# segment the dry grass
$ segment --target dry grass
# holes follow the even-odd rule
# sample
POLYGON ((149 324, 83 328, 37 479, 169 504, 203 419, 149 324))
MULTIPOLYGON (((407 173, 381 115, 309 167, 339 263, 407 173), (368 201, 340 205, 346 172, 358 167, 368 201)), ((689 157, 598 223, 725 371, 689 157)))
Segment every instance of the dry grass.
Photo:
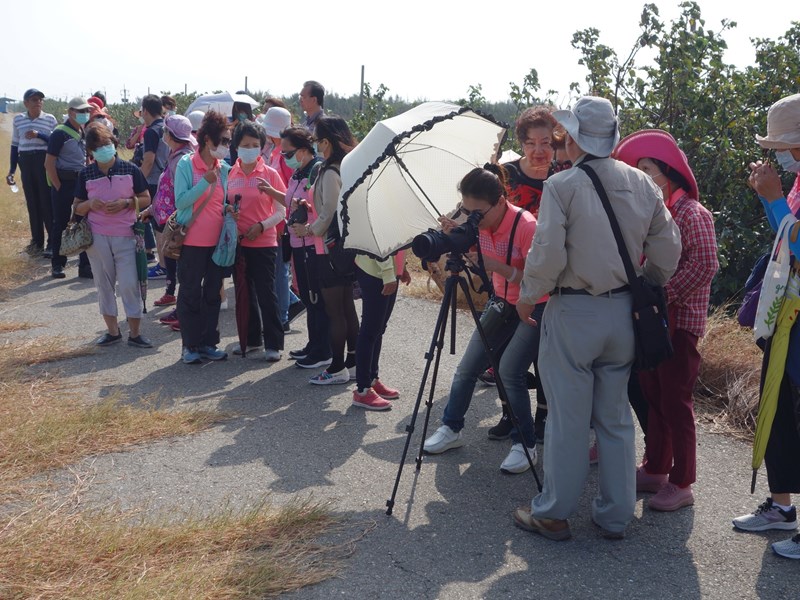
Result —
MULTIPOLYGON (((449 273, 444 270, 446 258, 442 257, 438 263, 429 264, 429 271, 424 270, 419 259, 408 250, 406 254, 407 267, 412 277, 409 287, 401 286, 402 293, 418 298, 439 302, 443 298, 444 284, 449 273)), ((477 310, 482 310, 488 298, 486 294, 477 294, 470 287, 470 293, 477 310)), ((465 310, 469 307, 460 291, 458 297, 458 307, 465 310)), ((480 282, 476 279, 475 283, 476 287, 480 287, 480 282)))
POLYGON ((0 322, 0 334, 4 334, 31 329, 41 326, 39 325, 28 322, 0 322))
POLYGON ((701 415, 713 422, 717 429, 741 437, 750 438, 754 431, 759 398, 759 384, 762 354, 753 341, 752 330, 741 328, 735 318, 729 315, 729 306, 721 306, 709 316, 707 332, 700 345, 702 359, 699 378, 695 392, 697 403, 701 410, 701 415))
POLYGON ((146 520, 136 513, 108 509, 100 511, 77 511, 71 500, 45 501, 41 496, 36 504, 21 514, 0 521, 0 598, 75 599, 113 598, 118 599, 184 598, 217 600, 268 597, 319 582, 335 574, 340 560, 352 552, 352 544, 323 546, 315 541, 335 525, 327 506, 305 500, 276 509, 265 502, 241 511, 226 509, 212 516, 202 517, 190 514, 146 520))
POLYGON ((95 404, 85 403, 78 391, 66 385, 58 375, 29 371, 29 366, 86 355, 95 350, 89 346, 69 347, 65 339, 57 337, 33 339, 18 343, 6 342, 0 352, 0 489, 37 473, 67 465, 87 456, 118 450, 135 443, 166 437, 189 434, 205 428, 222 417, 217 413, 198 411, 167 411, 154 408, 157 398, 143 398, 135 407, 123 403, 121 398, 111 398, 95 404))

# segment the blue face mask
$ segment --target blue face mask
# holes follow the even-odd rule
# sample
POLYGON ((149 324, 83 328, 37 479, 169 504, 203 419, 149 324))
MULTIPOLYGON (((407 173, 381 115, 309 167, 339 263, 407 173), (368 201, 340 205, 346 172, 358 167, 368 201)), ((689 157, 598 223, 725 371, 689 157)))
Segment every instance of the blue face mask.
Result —
POLYGON ((97 149, 92 152, 94 159, 99 163, 106 163, 111 161, 114 157, 116 153, 116 150, 113 144, 108 144, 97 149))
POLYGON ((293 170, 297 170, 300 166, 300 162, 295 155, 290 158, 285 158, 285 163, 286 161, 287 166, 293 170))
POLYGON ((238 156, 241 160, 243 164, 250 164, 256 162, 261 153, 261 148, 244 148, 240 147, 238 150, 238 156))
POLYGON ((83 125, 89 122, 90 118, 90 114, 88 113, 76 113, 75 118, 75 119, 79 124, 83 125))
POLYGON ((245 113, 239 113, 237 116, 237 117, 240 122, 244 122, 248 120, 248 115, 245 113))
POLYGON ((776 159, 783 170, 796 173, 800 172, 800 161, 795 159, 789 150, 775 152, 776 159))

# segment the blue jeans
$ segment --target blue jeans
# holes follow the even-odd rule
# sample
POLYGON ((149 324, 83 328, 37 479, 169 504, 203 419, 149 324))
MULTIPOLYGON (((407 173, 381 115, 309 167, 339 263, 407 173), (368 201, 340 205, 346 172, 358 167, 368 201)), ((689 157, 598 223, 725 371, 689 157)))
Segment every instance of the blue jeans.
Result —
MULTIPOLYGON (((533 447, 535 443, 533 424, 526 374, 533 362, 538 357, 539 335, 545 303, 540 303, 535 306, 532 316, 540 325, 535 328, 516 320, 501 329, 489 340, 491 346, 498 347, 499 365, 498 374, 503 382, 511 408, 522 430, 522 435, 515 429, 512 433, 512 441, 519 444, 524 436, 526 447, 533 447)), ((464 428, 464 417, 469 408, 477 378, 490 364, 476 329, 473 334, 465 352, 455 372, 447 404, 444 410, 442 422, 456 432, 464 428)))
POLYGON ((288 310, 290 305, 300 301, 299 299, 290 288, 290 262, 284 262, 282 247, 280 237, 278 241, 275 274, 274 287, 277 300, 278 314, 282 324, 288 322, 288 310))

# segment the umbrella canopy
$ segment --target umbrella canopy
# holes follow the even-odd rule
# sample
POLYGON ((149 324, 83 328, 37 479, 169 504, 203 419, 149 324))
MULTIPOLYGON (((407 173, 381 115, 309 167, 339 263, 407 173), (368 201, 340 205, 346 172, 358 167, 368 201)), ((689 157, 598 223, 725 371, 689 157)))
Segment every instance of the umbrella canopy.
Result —
POLYGON ((506 126, 467 107, 441 102, 426 102, 398 116, 378 122, 365 138, 344 159, 341 165, 342 189, 339 214, 345 247, 381 259, 409 245, 415 236, 439 225, 437 218, 456 209, 460 199, 457 189, 458 182, 472 169, 496 160, 506 135, 506 126))
POLYGON ((775 329, 770 341, 767 371, 765 376, 759 405, 753 449, 752 465, 753 473, 751 484, 751 494, 754 490, 756 473, 762 464, 777 408, 779 394, 784 375, 788 353, 789 339, 792 328, 797 322, 800 311, 800 277, 793 272, 789 279, 789 283, 778 313, 775 329))
POLYGON ((191 112, 196 111, 208 112, 209 110, 213 110, 227 116, 231 115, 234 102, 247 103, 254 107, 260 104, 247 94, 224 92, 225 93, 204 95, 197 98, 187 109, 184 114, 188 116, 191 112))

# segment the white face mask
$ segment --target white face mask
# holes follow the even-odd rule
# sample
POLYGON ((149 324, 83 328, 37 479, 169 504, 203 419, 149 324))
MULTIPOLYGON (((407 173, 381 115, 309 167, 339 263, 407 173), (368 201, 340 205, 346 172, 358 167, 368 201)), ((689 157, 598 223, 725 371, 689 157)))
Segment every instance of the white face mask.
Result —
POLYGON ((798 173, 800 172, 800 161, 795 159, 790 150, 785 150, 783 151, 776 151, 775 154, 777 160, 782 169, 786 171, 798 173))
POLYGON ((228 147, 220 145, 211 150, 210 152, 213 157, 220 160, 224 159, 228 153, 228 147))
POLYGON ((256 162, 261 153, 261 148, 244 148, 240 147, 238 150, 238 156, 241 160, 243 164, 250 164, 256 162))

